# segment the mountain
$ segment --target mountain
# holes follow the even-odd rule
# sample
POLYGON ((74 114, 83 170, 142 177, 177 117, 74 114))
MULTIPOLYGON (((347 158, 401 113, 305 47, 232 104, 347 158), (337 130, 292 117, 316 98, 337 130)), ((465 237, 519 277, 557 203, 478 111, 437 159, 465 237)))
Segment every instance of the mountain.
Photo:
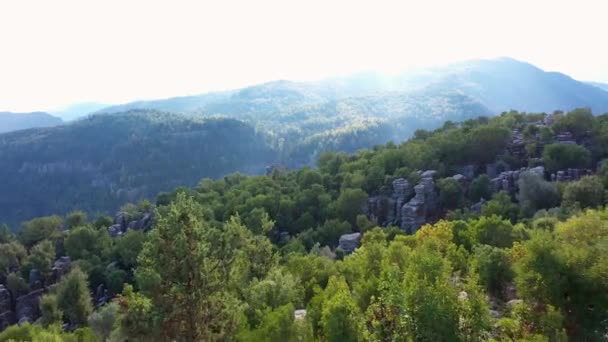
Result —
POLYGON ((608 95, 596 86, 578 81, 562 73, 545 71, 528 63, 509 58, 500 58, 490 60, 475 60, 455 63, 439 67, 416 70, 392 76, 375 73, 365 73, 313 82, 276 81, 232 91, 205 94, 194 96, 170 98, 162 100, 134 102, 102 109, 98 112, 119 112, 130 109, 139 108, 185 112, 197 111, 209 115, 216 115, 220 114, 237 117, 250 116, 257 120, 261 116, 285 115, 298 108, 351 98, 374 96, 387 93, 422 93, 429 97, 439 93, 458 93, 478 102, 495 114, 513 109, 541 112, 551 112, 557 109, 569 110, 581 107, 589 107, 596 113, 608 112, 608 95))
POLYGON ((79 103, 68 106, 55 111, 51 111, 52 114, 61 118, 66 121, 74 120, 95 112, 103 108, 108 107, 108 104, 105 104, 93 102, 86 102, 84 103, 79 103))
POLYGON ((592 82, 586 82, 589 84, 593 86, 597 87, 606 91, 608 91, 608 83, 592 82))
POLYGON ((2 133, 20 130, 38 127, 46 127, 59 125, 63 123, 61 119, 44 112, 21 113, 5 112, 0 112, 0 133, 2 133))
POLYGON ((117 209, 119 203, 154 197, 157 193, 181 186, 193 186, 204 177, 220 177, 228 173, 239 171, 252 174, 262 173, 267 165, 272 164, 275 156, 262 136, 249 125, 233 119, 205 119, 186 117, 181 115, 149 111, 132 111, 127 113, 89 117, 67 125, 0 134, 0 159, 3 163, 0 172, 0 218, 13 226, 27 218, 54 213, 65 213, 77 208, 93 213, 106 213, 117 209))

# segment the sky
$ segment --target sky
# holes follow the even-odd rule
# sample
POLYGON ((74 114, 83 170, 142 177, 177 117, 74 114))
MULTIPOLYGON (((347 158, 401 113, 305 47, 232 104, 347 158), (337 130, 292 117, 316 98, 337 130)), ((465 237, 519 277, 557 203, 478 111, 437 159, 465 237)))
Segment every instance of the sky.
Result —
POLYGON ((79 102, 121 103, 141 99, 163 98, 236 88, 276 79, 312 80, 362 71, 375 70, 392 73, 413 68, 437 65, 460 60, 507 56, 529 62, 547 70, 564 72, 578 79, 608 82, 608 48, 606 41, 605 15, 608 11, 607 0, 508 0, 343 1, 339 0, 218 0, 214 1, 62 0, 0 0, 0 111, 48 111, 79 102))

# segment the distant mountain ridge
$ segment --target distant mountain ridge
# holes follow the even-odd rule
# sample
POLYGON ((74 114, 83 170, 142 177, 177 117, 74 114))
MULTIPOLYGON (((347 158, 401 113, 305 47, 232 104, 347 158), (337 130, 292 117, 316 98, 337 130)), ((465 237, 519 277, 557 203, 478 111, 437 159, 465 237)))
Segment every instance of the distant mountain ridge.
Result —
POLYGON ((54 126, 62 124, 64 122, 59 118, 44 112, 18 113, 8 112, 0 112, 0 133, 2 133, 32 128, 54 126))
POLYGON ((239 116, 245 111, 255 115, 259 111, 270 109, 274 112, 280 112, 286 107, 303 106, 355 97, 364 97, 387 93, 407 93, 414 92, 432 95, 438 92, 457 92, 479 102, 493 113, 498 113, 512 109, 540 112, 551 112, 557 109, 568 110, 583 107, 589 107, 596 113, 608 112, 608 95, 597 86, 578 81, 562 73, 545 71, 530 64, 509 58, 500 58, 491 60, 477 60, 460 62, 438 67, 418 70, 393 76, 388 76, 375 73, 365 73, 313 82, 274 81, 237 90, 150 101, 141 101, 104 108, 97 112, 119 112, 135 108, 185 112, 199 111, 208 115, 223 114, 230 116, 239 116))
POLYGON ((96 115, 65 125, 0 134, 0 180, 0 219, 14 226, 25 219, 55 212, 64 213, 77 208, 93 213, 112 212, 123 202, 155 197, 159 192, 171 190, 177 186, 193 186, 204 177, 217 178, 236 171, 249 174, 259 174, 275 161, 275 155, 262 136, 249 125, 233 119, 207 119, 191 118, 176 114, 148 111, 134 111, 120 114, 96 115))
POLYGON ((608 83, 594 82, 586 82, 591 85, 599 88, 603 90, 608 91, 608 83))

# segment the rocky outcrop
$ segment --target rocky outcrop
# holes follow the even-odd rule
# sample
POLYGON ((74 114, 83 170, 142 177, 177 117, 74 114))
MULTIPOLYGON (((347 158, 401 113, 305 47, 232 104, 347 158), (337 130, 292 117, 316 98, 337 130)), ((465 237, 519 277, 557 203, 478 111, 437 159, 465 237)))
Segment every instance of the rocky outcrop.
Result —
POLYGON ((514 170, 501 172, 497 177, 491 179, 491 185, 493 192, 505 191, 509 193, 513 193, 517 191, 518 186, 517 183, 521 172, 527 169, 523 169, 521 170, 514 170))
POLYGON ((465 165, 459 168, 458 167, 458 172, 461 174, 469 181, 473 180, 475 177, 476 172, 476 168, 475 165, 469 164, 471 165, 465 165))
POLYGON ((29 281, 28 281, 30 289, 35 290, 39 289, 43 287, 43 278, 39 270, 34 268, 30 270, 29 277, 29 281))
POLYGON ((585 176, 592 175, 593 171, 589 169, 581 169, 569 168, 569 169, 557 171, 556 173, 551 175, 551 180, 559 182, 576 181, 585 176))
POLYGON ((525 145, 525 141, 523 135, 519 129, 513 129, 511 135, 511 143, 507 146, 507 150, 514 156, 521 158, 526 155, 525 145))
POLYGON ((71 267, 71 258, 68 256, 65 256, 61 257, 55 261, 51 271, 52 277, 50 281, 51 285, 53 283, 57 283, 62 277, 68 273, 71 267))
POLYGON ((141 218, 134 220, 130 220, 128 213, 121 212, 117 213, 114 220, 114 224, 107 228, 108 234, 112 237, 116 237, 120 236, 130 229, 135 230, 140 230, 145 231, 149 230, 153 226, 154 220, 154 216, 151 210, 143 214, 141 218))
POLYGON ((555 137, 555 139, 558 143, 565 144, 577 144, 573 134, 572 133, 568 131, 558 133, 555 137))
POLYGON ((360 245, 361 233, 354 233, 350 234, 347 234, 340 236, 339 241, 339 248, 346 254, 350 254, 356 250, 360 245))
POLYGON ((0 284, 0 332, 6 328, 11 325, 15 324, 15 314, 12 309, 12 297, 10 292, 5 286, 0 284))
POLYGON ((382 226, 386 226, 400 222, 401 216, 400 208, 410 199, 413 193, 413 190, 409 182, 403 178, 397 178, 392 183, 392 192, 388 194, 383 194, 370 197, 367 203, 366 214, 370 220, 371 220, 382 226))
POLYGON ((470 207, 470 211, 473 213, 477 214, 481 214, 482 207, 487 203, 485 199, 481 198, 480 201, 474 204, 470 207))
POLYGON ((17 298, 16 303, 16 307, 15 311, 18 324, 23 324, 27 322, 31 323, 40 317, 40 312, 39 305, 40 297, 45 293, 45 289, 39 289, 17 298))
POLYGON ((438 197, 433 179, 433 177, 437 172, 433 170, 429 170, 421 173, 421 179, 418 185, 414 186, 415 195, 412 199, 402 206, 400 210, 400 227, 408 233, 413 234, 432 217, 436 215, 439 207, 438 201, 438 197))

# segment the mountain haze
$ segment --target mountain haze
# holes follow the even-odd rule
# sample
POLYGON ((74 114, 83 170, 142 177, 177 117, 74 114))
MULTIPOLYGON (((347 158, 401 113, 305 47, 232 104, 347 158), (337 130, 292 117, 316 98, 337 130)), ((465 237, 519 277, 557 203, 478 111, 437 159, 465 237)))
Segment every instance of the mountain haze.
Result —
POLYGON ((62 120, 59 118, 44 112, 21 113, 5 112, 0 112, 0 133, 2 133, 32 128, 54 126, 62 124, 62 120))
POLYGON ((589 107, 595 112, 608 112, 608 95, 596 86, 578 81, 562 73, 545 71, 530 64, 509 58, 500 58, 491 60, 476 60, 461 62, 439 67, 417 70, 393 76, 389 76, 376 73, 362 73, 346 77, 329 79, 315 82, 302 82, 276 81, 232 91, 212 93, 195 96, 180 97, 151 101, 142 101, 104 108, 98 112, 119 112, 130 109, 139 108, 184 112, 199 111, 208 114, 220 114, 239 116, 245 113, 258 114, 281 112, 292 107, 303 106, 313 103, 321 103, 355 97, 362 97, 391 92, 421 92, 429 96, 443 92, 458 92, 479 102, 494 113, 515 109, 540 112, 551 112, 557 109, 568 110, 581 107, 589 107))
MULTIPOLYGON (((593 85, 577 81, 563 74, 543 71, 529 64, 506 58, 494 60, 470 61, 393 76, 365 73, 313 82, 275 81, 235 90, 151 101, 142 101, 104 108, 87 117, 58 126, 0 134, 0 180, 0 218, 14 226, 24 219, 54 213, 65 213, 77 208, 96 213, 108 213, 122 203, 147 198, 181 185, 192 186, 205 177, 217 178, 233 172, 261 175, 272 164, 292 168, 314 165, 323 151, 353 152, 389 142, 400 142, 412 136, 419 129, 431 130, 442 126, 447 121, 458 122, 499 113, 513 108, 533 112, 551 112, 557 109, 568 110, 577 107, 589 107, 597 114, 608 111, 608 93, 593 85)), ((94 110, 99 104, 83 104, 70 108, 62 115, 84 115, 87 110, 94 110)), ((39 117, 55 120, 34 122, 41 126, 59 125, 62 120, 38 112, 39 117)), ((14 127, 3 123, 2 129, 14 127)))

